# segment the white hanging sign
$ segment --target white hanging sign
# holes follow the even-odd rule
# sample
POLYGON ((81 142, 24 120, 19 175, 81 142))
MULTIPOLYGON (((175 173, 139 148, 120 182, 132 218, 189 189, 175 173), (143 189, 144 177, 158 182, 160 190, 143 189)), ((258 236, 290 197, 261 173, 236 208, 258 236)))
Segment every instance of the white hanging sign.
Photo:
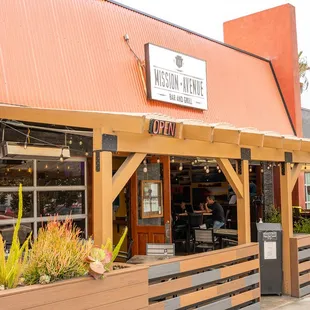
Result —
POLYGON ((183 106, 205 110, 207 109, 207 90, 206 67, 206 62, 202 60, 180 53, 154 45, 147 43, 145 47, 146 73, 147 77, 147 91, 148 99, 166 102, 183 106))

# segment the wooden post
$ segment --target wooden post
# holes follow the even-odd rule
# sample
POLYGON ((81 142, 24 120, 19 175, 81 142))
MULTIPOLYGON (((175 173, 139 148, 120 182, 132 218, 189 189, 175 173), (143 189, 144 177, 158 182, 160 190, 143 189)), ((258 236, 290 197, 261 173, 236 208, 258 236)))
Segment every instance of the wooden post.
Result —
POLYGON ((112 152, 99 151, 102 149, 102 133, 101 129, 94 129, 93 134, 93 147, 94 151, 93 158, 93 212, 94 224, 93 222, 94 240, 95 244, 99 246, 107 241, 108 237, 113 241, 113 213, 112 202, 113 204, 112 195, 112 152))
POLYGON ((280 174, 280 180, 281 202, 281 216, 283 235, 283 288, 284 294, 288 294, 291 295, 291 259, 290 261, 291 253, 291 239, 293 236, 293 221, 292 198, 292 192, 300 173, 302 166, 301 164, 295 164, 291 170, 291 163, 282 163, 280 174))
MULTIPOLYGON (((251 243, 250 217, 249 191, 249 162, 246 160, 241 161, 241 166, 239 167, 241 170, 240 176, 233 168, 231 164, 228 159, 217 159, 218 164, 232 187, 237 197, 237 212, 238 234, 238 243, 240 244, 251 243)), ((237 171, 239 170, 237 166, 237 171)))
POLYGON ((281 203, 281 214, 283 234, 283 293, 291 295, 291 277, 290 246, 290 238, 293 237, 293 227, 292 204, 292 199, 291 168, 291 163, 282 163, 280 174, 280 181, 281 203))
POLYGON ((237 197, 237 212, 238 234, 238 243, 241 244, 251 243, 251 230, 250 209, 249 176, 249 164, 248 160, 241 160, 241 173, 239 177, 243 186, 243 197, 237 197))

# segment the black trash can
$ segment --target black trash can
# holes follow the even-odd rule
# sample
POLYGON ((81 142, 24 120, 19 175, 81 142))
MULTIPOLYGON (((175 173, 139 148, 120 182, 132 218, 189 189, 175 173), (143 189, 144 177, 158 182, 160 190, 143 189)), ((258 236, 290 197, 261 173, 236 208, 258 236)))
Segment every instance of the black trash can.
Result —
POLYGON ((257 223, 257 233, 260 252, 260 262, 261 284, 261 295, 282 295, 283 277, 283 271, 282 248, 282 228, 281 224, 273 223, 257 223))

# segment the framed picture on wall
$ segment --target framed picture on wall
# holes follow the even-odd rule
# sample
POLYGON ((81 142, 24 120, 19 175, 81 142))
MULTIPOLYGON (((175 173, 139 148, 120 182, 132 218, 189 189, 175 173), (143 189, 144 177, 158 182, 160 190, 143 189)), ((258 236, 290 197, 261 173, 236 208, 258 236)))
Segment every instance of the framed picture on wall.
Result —
POLYGON ((163 217, 163 206, 162 185, 162 181, 158 180, 144 180, 142 181, 141 182, 141 218, 154 218, 163 217))

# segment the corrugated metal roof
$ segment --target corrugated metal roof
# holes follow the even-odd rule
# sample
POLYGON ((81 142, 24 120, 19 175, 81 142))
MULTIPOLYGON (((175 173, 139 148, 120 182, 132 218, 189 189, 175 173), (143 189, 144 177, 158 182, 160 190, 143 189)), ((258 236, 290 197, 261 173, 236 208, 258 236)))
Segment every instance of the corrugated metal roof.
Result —
POLYGON ((222 122, 231 123, 238 127, 253 127, 263 130, 277 131, 283 134, 292 134, 292 130, 268 62, 258 59, 148 17, 111 3, 94 0, 44 0, 38 1, 0 0, 0 101, 35 107, 76 110, 161 113, 177 118, 188 118, 205 121, 211 123, 222 122), (144 60, 144 44, 149 42, 207 60, 208 110, 204 112, 169 104, 147 100, 136 60, 123 39, 125 33, 130 35, 130 44, 140 58, 144 60))

